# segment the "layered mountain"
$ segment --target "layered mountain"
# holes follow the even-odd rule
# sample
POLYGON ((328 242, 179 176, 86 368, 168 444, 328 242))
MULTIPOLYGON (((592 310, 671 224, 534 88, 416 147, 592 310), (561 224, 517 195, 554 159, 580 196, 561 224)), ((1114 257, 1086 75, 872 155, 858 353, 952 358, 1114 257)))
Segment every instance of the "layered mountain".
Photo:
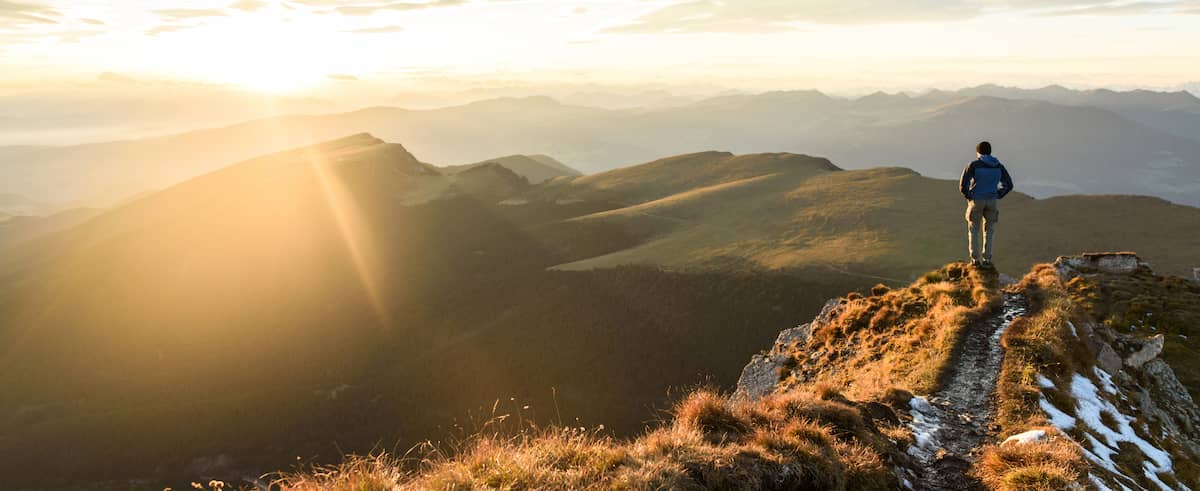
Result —
POLYGON ((809 152, 829 157, 843 167, 860 169, 884 165, 904 166, 933 177, 954 178, 974 155, 974 143, 987 138, 995 144, 998 156, 1012 168, 1022 189, 1038 197, 1084 193, 1143 194, 1196 206, 1200 188, 1200 127, 1196 99, 1187 93, 1080 91, 1058 88, 1024 90, 985 86, 956 92, 935 91, 919 95, 877 93, 854 99, 833 97, 814 91, 792 91, 716 97, 681 106, 610 110, 568 105, 543 97, 497 99, 428 111, 380 107, 340 114, 281 117, 149 139, 77 146, 0 148, 0 192, 22 191, 56 202, 85 200, 105 206, 137 192, 160 188, 246 158, 360 131, 401 142, 432 163, 481 162, 499 155, 550 154, 582 172, 594 173, 670 155, 720 149, 735 152, 809 152))
MULTIPOLYGON (((560 176, 535 185, 498 159, 452 172, 421 162, 406 147, 361 134, 247 160, 141 197, 72 225, 6 246, 0 262, 0 443, 0 475, 38 489, 61 480, 143 479, 173 487, 201 477, 254 476, 302 461, 334 462, 343 454, 469 434, 501 414, 541 424, 603 425, 615 435, 634 435, 672 399, 672 389, 707 383, 731 388, 744 361, 776 337, 777 330, 817 314, 826 298, 884 282, 900 286, 964 250, 963 203, 953 183, 899 168, 844 170, 827 159, 787 153, 736 155, 719 151, 687 154, 589 176, 560 176)), ((1003 201, 999 266, 1018 272, 1067 248, 1137 249, 1162 271, 1190 272, 1200 246, 1188 231, 1200 226, 1200 210, 1149 197, 1079 196, 1040 200, 1016 193, 1003 201)))
POLYGON ((444 171, 450 173, 458 173, 489 164, 495 164, 506 168, 527 179, 530 183, 537 184, 557 177, 582 175, 581 173, 546 155, 513 155, 469 164, 443 167, 444 171))

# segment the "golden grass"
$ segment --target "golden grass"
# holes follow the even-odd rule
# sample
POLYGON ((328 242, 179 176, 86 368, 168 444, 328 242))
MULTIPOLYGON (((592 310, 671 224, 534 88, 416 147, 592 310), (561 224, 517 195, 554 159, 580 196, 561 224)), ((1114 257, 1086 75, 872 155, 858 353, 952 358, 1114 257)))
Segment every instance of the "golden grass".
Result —
POLYGON ((972 474, 991 489, 1003 491, 1053 491, 1068 489, 1085 475, 1088 467, 1078 445, 1052 428, 1041 428, 1052 435, 1047 440, 1007 446, 993 445, 984 449, 972 470, 972 474))
POLYGON ((846 395, 857 400, 886 400, 890 390, 898 388, 917 393, 930 393, 937 389, 963 328, 1000 304, 1001 298, 995 274, 968 267, 962 263, 953 263, 923 277, 907 288, 891 289, 882 284, 872 288, 870 296, 852 294, 844 299, 842 311, 828 323, 817 327, 806 345, 799 346, 792 355, 797 368, 784 386, 820 384, 843 388, 846 395))
POLYGON ((741 490, 800 489, 857 490, 892 489, 899 484, 886 463, 906 458, 853 403, 834 393, 795 392, 768 397, 756 402, 730 399, 703 388, 677 404, 671 423, 631 441, 620 441, 579 429, 536 430, 515 437, 481 436, 454 458, 434 457, 404 461, 383 456, 351 458, 342 465, 285 475, 275 483, 283 490, 352 490, 431 489, 448 490, 493 489, 518 490, 547 489, 718 489, 741 490))
POLYGON ((1055 269, 1049 263, 1034 267, 1017 286, 1026 296, 1030 304, 1027 316, 1016 319, 1003 334, 1002 343, 1006 351, 997 385, 997 422, 1001 435, 1006 436, 1036 428, 1046 431, 1050 436, 1047 440, 1015 445, 986 447, 972 469, 972 474, 993 490, 1050 490, 1067 489, 1086 475, 1088 467, 1077 444, 1049 425, 1038 403, 1042 393, 1037 381, 1038 374, 1072 374, 1088 368, 1092 364, 1091 357, 1081 343, 1075 342, 1068 324, 1077 312, 1055 269))

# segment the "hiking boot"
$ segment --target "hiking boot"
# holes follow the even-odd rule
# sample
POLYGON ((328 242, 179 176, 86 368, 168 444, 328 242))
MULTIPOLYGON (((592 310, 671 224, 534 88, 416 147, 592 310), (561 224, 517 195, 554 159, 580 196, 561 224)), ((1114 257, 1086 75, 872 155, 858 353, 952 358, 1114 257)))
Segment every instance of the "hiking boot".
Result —
POLYGON ((970 261, 970 266, 973 267, 977 267, 975 268, 981 267, 983 263, 981 260, 972 258, 970 261))
POLYGON ((979 266, 982 268, 987 269, 996 269, 993 262, 989 259, 985 259, 980 262, 979 266))

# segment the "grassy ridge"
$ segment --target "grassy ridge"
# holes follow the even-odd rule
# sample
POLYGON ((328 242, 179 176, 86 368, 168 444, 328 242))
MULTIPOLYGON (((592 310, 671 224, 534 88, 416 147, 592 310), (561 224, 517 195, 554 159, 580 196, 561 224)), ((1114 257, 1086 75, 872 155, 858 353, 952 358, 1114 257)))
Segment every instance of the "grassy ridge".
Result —
POLYGON ((926 275, 909 287, 893 290, 879 284, 868 295, 850 294, 828 321, 815 327, 806 345, 793 346, 793 362, 783 375, 779 391, 759 400, 729 399, 709 389, 696 390, 677 404, 666 424, 630 440, 616 440, 578 429, 533 431, 506 439, 494 433, 482 435, 455 452, 422 459, 351 458, 343 465, 284 475, 280 482, 286 490, 351 489, 824 489, 845 490, 896 489, 900 484, 895 469, 912 465, 904 449, 913 441, 899 414, 907 411, 911 391, 926 392, 935 389, 960 329, 999 303, 996 276, 955 263, 926 275))

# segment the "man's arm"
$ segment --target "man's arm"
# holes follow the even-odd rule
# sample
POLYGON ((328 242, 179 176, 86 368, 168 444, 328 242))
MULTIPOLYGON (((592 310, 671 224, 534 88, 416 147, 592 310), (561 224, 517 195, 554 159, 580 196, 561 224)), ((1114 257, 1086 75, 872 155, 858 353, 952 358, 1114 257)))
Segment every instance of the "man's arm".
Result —
POLYGON ((1011 176, 1005 167, 1001 163, 1000 167, 1001 173, 1001 182, 1003 186, 998 195, 998 199, 1002 199, 1013 190, 1014 185, 1011 176))
POLYGON ((970 162, 965 168, 959 182, 960 192, 965 198, 970 199, 970 185, 974 177, 975 167, 974 162, 970 162))

